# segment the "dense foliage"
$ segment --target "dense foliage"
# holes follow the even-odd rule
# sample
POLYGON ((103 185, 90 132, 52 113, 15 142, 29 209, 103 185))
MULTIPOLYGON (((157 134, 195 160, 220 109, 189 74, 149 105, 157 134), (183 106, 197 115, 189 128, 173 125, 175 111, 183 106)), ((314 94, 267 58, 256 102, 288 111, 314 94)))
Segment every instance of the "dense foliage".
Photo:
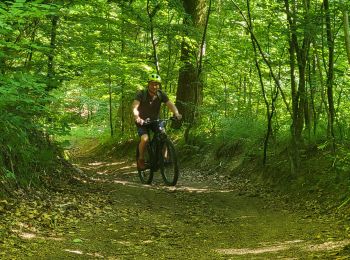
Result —
POLYGON ((0 2, 0 115, 1 119, 0 168, 3 178, 27 176, 43 168, 54 156, 54 138, 66 131, 68 125, 96 126, 95 131, 107 132, 115 138, 129 138, 135 136, 134 125, 130 110, 130 105, 137 89, 145 87, 148 73, 156 71, 163 77, 162 87, 176 103, 184 117, 184 139, 187 144, 198 145, 208 140, 230 147, 239 140, 246 145, 258 146, 265 164, 269 159, 269 155, 276 155, 277 150, 268 148, 282 145, 289 148, 289 158, 292 170, 300 166, 300 158, 305 145, 312 144, 322 148, 329 146, 333 151, 342 150, 342 159, 347 157, 347 152, 339 148, 340 143, 346 143, 349 138, 349 58, 350 52, 347 19, 349 3, 324 0, 320 1, 268 1, 140 0, 32 1, 15 0, 0 2))
POLYGON ((52 136, 65 132, 65 127, 58 115, 49 108, 57 101, 48 91, 48 78, 44 68, 47 61, 46 57, 50 50, 47 44, 50 34, 50 29, 47 18, 57 9, 53 6, 40 4, 39 2, 25 3, 27 1, 9 1, 0 4, 0 40, 1 44, 0 55, 0 116, 1 120, 0 133, 0 176, 2 185, 12 180, 19 185, 29 185, 36 182, 40 178, 45 178, 61 153, 54 143, 52 136))

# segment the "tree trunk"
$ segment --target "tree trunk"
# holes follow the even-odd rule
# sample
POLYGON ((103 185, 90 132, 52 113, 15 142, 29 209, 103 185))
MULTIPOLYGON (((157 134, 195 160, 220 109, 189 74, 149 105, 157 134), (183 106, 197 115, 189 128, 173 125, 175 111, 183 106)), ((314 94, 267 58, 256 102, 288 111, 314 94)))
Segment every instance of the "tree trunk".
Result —
POLYGON ((155 38, 154 33, 153 18, 156 14, 160 7, 160 6, 158 3, 151 11, 150 0, 147 0, 147 12, 149 19, 150 25, 150 29, 151 39, 153 51, 153 56, 155 67, 158 75, 159 73, 160 75, 160 70, 158 57, 156 45, 157 44, 155 38))
MULTIPOLYGON (((124 71, 121 72, 120 93, 119 106, 118 115, 120 115, 120 118, 116 117, 115 120, 115 129, 117 129, 117 125, 122 135, 124 135, 126 130, 128 115, 130 115, 129 105, 126 99, 126 93, 125 89, 126 85, 124 71)), ((120 52, 119 56, 123 59, 126 52, 126 41, 127 29, 127 25, 125 17, 127 17, 127 10, 131 8, 133 0, 125 0, 120 3, 121 13, 121 19, 120 33, 121 37, 120 42, 120 52)), ((125 67, 121 66, 119 67, 122 69, 125 67)))
POLYGON ((109 120, 110 134, 112 138, 114 136, 113 117, 113 93, 112 84, 111 65, 111 59, 112 61, 111 54, 112 56, 111 51, 112 40, 111 36, 112 34, 110 28, 110 9, 108 9, 106 15, 107 24, 108 44, 108 76, 107 81, 108 85, 109 105, 109 120))
MULTIPOLYGON (((298 36, 297 31, 297 10, 296 6, 295 1, 292 1, 292 6, 289 5, 289 1, 285 0, 285 6, 287 14, 287 18, 289 26, 289 42, 290 64, 291 87, 293 114, 292 118, 293 120, 291 128, 292 132, 293 145, 299 145, 302 141, 302 132, 304 127, 304 123, 306 98, 306 64, 310 43, 310 35, 305 30, 304 33, 302 42, 302 46, 299 46, 298 36), (295 74, 296 64, 298 68, 299 81, 299 85, 297 87, 295 74), (297 61, 297 64, 294 63, 297 61)), ((308 14, 308 8, 309 4, 304 2, 304 21, 307 23, 309 19, 308 14)))
POLYGON ((250 10, 250 0, 247 0, 248 17, 249 21, 250 32, 251 40, 253 46, 254 54, 254 59, 256 68, 257 68, 261 90, 265 104, 266 108, 266 112, 267 128, 265 137, 264 142, 264 146, 263 165, 265 165, 267 161, 267 152, 269 140, 269 138, 272 132, 272 119, 274 114, 275 108, 275 103, 277 99, 278 95, 278 89, 275 84, 274 94, 273 92, 272 94, 273 96, 271 102, 271 112, 270 110, 270 106, 269 101, 267 97, 262 74, 258 60, 258 53, 256 43, 254 40, 253 33, 253 27, 250 10))
POLYGON ((307 103, 306 88, 306 80, 307 58, 309 54, 311 35, 306 29, 310 21, 309 11, 310 5, 310 0, 303 1, 303 5, 298 6, 295 0, 291 1, 285 0, 285 8, 287 15, 287 19, 289 27, 289 46, 290 62, 291 91, 292 99, 292 119, 291 132, 292 138, 290 158, 291 168, 292 175, 295 175, 300 163, 299 148, 303 141, 302 134, 305 122, 305 108, 307 103), (298 31, 299 22, 300 17, 299 12, 303 14, 303 34, 302 42, 298 39, 299 34, 298 31), (296 83, 296 65, 298 70, 299 84, 296 83))
POLYGON ((328 115, 328 135, 331 139, 333 145, 333 149, 335 149, 335 144, 334 125, 335 113, 333 95, 333 89, 334 55, 334 45, 333 36, 331 28, 331 22, 330 15, 329 4, 328 0, 324 0, 323 5, 324 3, 325 13, 325 18, 327 35, 328 55, 328 59, 327 82, 327 89, 328 107, 329 111, 328 115))
POLYGON ((202 103, 203 95, 203 85, 202 76, 200 72, 201 68, 200 60, 202 55, 204 54, 204 44, 201 44, 201 40, 204 40, 200 36, 205 27, 205 18, 206 0, 184 0, 183 5, 185 12, 184 24, 194 29, 195 35, 188 32, 185 38, 184 36, 181 48, 181 60, 183 65, 180 69, 179 74, 178 85, 176 97, 176 104, 183 117, 184 122, 194 123, 196 107, 202 103), (187 38, 194 39, 196 43, 195 46, 188 42, 187 38))
POLYGON ((53 15, 51 19, 51 29, 50 46, 50 50, 48 56, 48 63, 47 82, 47 91, 49 91, 55 88, 57 84, 55 77, 54 60, 55 51, 56 45, 56 36, 58 24, 59 17, 57 15, 53 15))
POLYGON ((347 10, 343 10, 343 15, 344 31, 345 43, 347 54, 348 62, 350 67, 350 32, 349 25, 348 12, 347 10))
MULTIPOLYGON (((40 20, 38 19, 34 19, 32 23, 32 29, 33 27, 31 34, 31 42, 34 43, 39 23, 40 23, 40 20)), ((25 62, 24 66, 28 68, 29 71, 31 69, 33 53, 33 49, 32 45, 29 49, 29 51, 26 59, 25 62)))

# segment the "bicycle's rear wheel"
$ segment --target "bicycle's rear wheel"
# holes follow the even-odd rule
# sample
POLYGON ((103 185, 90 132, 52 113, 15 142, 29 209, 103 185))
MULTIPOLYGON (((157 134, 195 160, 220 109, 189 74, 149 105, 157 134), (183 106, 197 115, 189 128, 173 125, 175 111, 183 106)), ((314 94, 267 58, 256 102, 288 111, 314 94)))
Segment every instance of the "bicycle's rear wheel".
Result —
MULTIPOLYGON (((152 157, 152 152, 149 142, 146 146, 144 157, 145 159, 145 166, 146 168, 144 170, 138 169, 138 174, 140 179, 143 184, 149 184, 152 182, 154 174, 154 172, 152 168, 152 161, 153 155, 152 157)), ((136 154, 136 160, 138 160, 139 156, 139 150, 137 145, 136 154)))
POLYGON ((161 149, 160 171, 164 182, 167 185, 171 186, 175 186, 178 180, 179 175, 179 171, 176 152, 173 144, 169 139, 165 140, 161 149))

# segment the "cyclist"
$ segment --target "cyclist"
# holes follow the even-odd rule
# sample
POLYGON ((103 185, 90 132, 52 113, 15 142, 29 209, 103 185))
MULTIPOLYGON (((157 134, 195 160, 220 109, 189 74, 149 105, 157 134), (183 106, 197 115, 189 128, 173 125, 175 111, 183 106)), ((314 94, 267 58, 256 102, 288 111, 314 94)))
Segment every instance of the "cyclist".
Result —
POLYGON ((154 73, 148 76, 148 84, 147 89, 140 91, 137 93, 132 105, 132 109, 137 128, 138 135, 140 136, 139 151, 139 157, 137 160, 137 168, 141 170, 145 169, 144 151, 147 143, 149 141, 148 130, 157 131, 158 125, 153 124, 147 125, 143 125, 146 119, 154 120, 158 119, 160 111, 161 103, 165 103, 168 108, 174 115, 176 119, 180 120, 182 117, 175 105, 169 99, 166 93, 160 90, 161 81, 161 77, 157 74, 154 73))

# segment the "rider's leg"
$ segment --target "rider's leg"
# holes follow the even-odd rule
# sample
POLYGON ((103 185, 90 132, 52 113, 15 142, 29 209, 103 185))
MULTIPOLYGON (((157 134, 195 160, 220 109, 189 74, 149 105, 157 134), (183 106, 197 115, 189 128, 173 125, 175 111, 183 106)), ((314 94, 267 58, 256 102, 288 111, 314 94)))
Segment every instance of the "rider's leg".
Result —
POLYGON ((139 159, 144 159, 144 153, 147 142, 148 144, 149 138, 148 134, 144 134, 140 137, 139 150, 139 159))
POLYGON ((145 169, 145 162, 144 158, 145 150, 148 140, 149 139, 148 134, 142 134, 140 138, 139 149, 139 157, 137 161, 137 165, 138 169, 143 170, 145 169))

